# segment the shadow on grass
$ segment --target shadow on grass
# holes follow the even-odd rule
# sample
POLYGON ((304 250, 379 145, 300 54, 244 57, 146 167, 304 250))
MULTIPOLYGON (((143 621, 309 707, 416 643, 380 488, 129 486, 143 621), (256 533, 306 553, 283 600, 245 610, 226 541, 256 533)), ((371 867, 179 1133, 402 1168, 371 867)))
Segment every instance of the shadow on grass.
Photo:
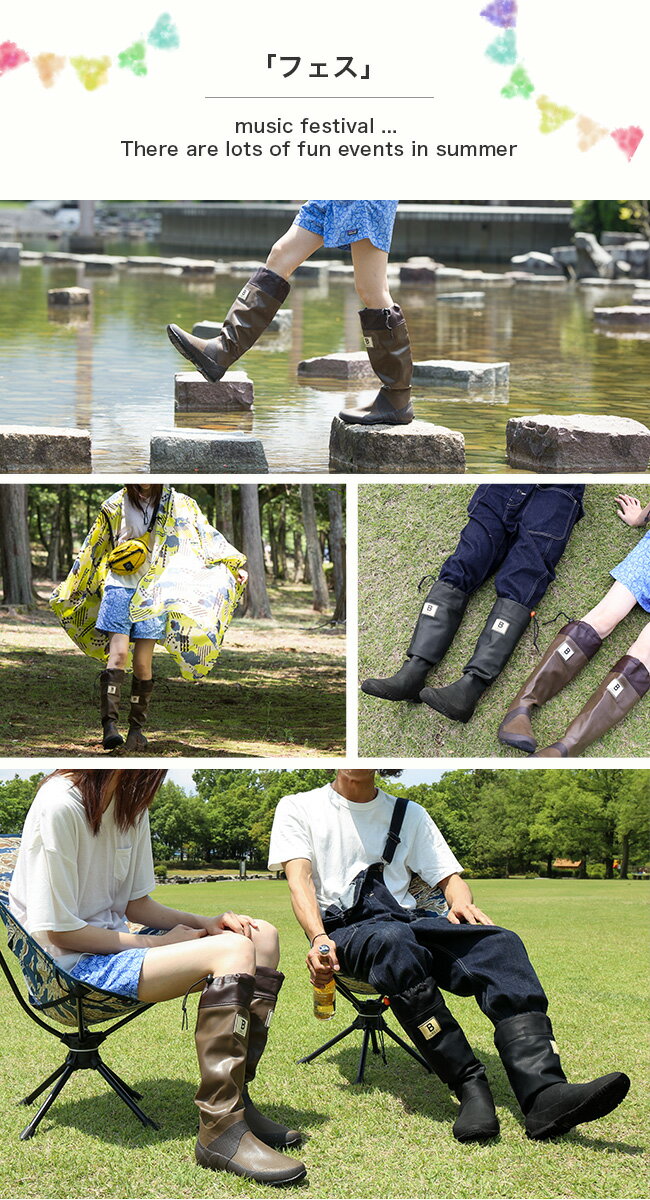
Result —
MULTIPOLYGON (((136 1081, 128 1079, 128 1083, 143 1095, 140 1104, 147 1115, 162 1126, 157 1131, 143 1125, 109 1088, 96 1096, 77 1099, 57 1099, 36 1133, 37 1139, 40 1131, 56 1134, 57 1127, 72 1127, 89 1136, 118 1145, 143 1147, 180 1139, 195 1139, 197 1131, 198 1111, 194 1103, 195 1087, 183 1079, 148 1078, 136 1081)), ((285 1105, 264 1105, 264 1114, 293 1128, 312 1127, 326 1124, 330 1119, 327 1114, 308 1109, 298 1109, 285 1105)), ((26 1114, 37 1110, 35 1105, 22 1109, 26 1114)), ((98 1079, 99 1086, 104 1082, 98 1079)))

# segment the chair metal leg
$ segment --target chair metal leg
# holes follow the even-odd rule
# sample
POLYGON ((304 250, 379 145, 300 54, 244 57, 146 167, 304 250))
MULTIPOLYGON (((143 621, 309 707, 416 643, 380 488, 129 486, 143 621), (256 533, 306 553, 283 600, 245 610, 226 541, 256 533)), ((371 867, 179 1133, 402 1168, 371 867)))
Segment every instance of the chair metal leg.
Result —
POLYGON ((159 1130, 160 1126, 143 1112, 131 1094, 126 1089, 119 1079, 100 1059, 95 1065, 95 1068, 119 1097, 131 1110, 144 1126, 159 1130))
POLYGON ((35 1099, 60 1077, 66 1069, 66 1061, 49 1075, 38 1087, 22 1100, 18 1101, 19 1104, 27 1106, 33 1103, 35 1099))
POLYGON ((363 1084, 366 1060, 371 1031, 367 1026, 364 1030, 358 1069, 357 1076, 355 1080, 355 1084, 363 1084))
POLYGON ((121 1086, 124 1090, 136 1100, 140 1100, 143 1098, 142 1094, 135 1090, 118 1075, 114 1070, 104 1063, 105 1068, 110 1074, 121 1086))
POLYGON ((359 1027, 355 1021, 320 1047, 315 1051, 297 1060, 299 1064, 310 1062, 352 1033, 355 1029, 359 1027))
POLYGON ((423 1066, 428 1073, 432 1073, 432 1069, 424 1059, 414 1048, 410 1046, 385 1023, 384 1031, 404 1050, 421 1065, 423 1066))
POLYGON ((20 1135, 20 1140, 27 1140, 33 1136, 40 1122, 47 1112, 75 1070, 75 1068, 71 1063, 67 1062, 63 1065, 63 1069, 59 1074, 58 1080, 50 1093, 32 1120, 23 1130, 20 1135))

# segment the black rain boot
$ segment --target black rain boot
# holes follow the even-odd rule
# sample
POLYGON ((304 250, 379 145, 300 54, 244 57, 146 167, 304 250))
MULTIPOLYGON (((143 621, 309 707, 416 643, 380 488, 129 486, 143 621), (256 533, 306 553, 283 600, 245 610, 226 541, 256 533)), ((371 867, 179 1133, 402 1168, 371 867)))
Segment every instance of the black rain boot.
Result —
POLYGON ((469 595, 449 584, 437 579, 430 589, 417 621, 407 653, 407 660, 396 674, 387 678, 370 678, 363 681, 360 687, 364 693, 391 701, 410 700, 419 702, 421 690, 429 671, 440 662, 450 645, 458 629, 469 600, 469 595))
POLYGON ((453 1126, 454 1137, 461 1142, 471 1142, 496 1137, 499 1132, 499 1126, 490 1089, 483 1064, 476 1058, 462 1030, 447 1007, 437 986, 432 981, 426 980, 390 999, 390 1005, 397 1018, 423 1057, 442 1081, 455 1093, 460 1103, 460 1110, 453 1126))
POLYGON ((112 668, 100 672, 100 712, 103 731, 103 749, 108 750, 116 749, 124 744, 124 740, 118 730, 117 723, 119 717, 120 693, 125 675, 124 670, 112 668))
POLYGON ((224 320, 221 331, 216 337, 207 341, 185 331, 173 323, 167 327, 168 337, 176 349, 193 364, 210 383, 219 381, 231 365, 250 349, 267 327, 289 294, 290 284, 282 277, 268 268, 257 269, 237 296, 224 320))
POLYGON ((364 341, 370 362, 382 385, 375 399, 369 405, 361 405, 354 409, 340 411, 339 416, 346 424, 376 424, 403 425, 412 422, 414 415, 411 399, 411 381, 413 364, 407 325, 401 309, 397 304, 385 309, 364 309, 359 313, 364 341))
POLYGON ((466 723, 470 720, 481 697, 502 671, 531 619, 531 613, 528 607, 506 598, 498 598, 490 613, 485 626, 476 644, 474 654, 465 667, 461 679, 443 688, 425 688, 420 695, 421 700, 450 720, 466 723))
POLYGON ((525 1125, 527 1136, 535 1140, 543 1140, 564 1134, 578 1124, 601 1118, 619 1105, 629 1090, 630 1080, 625 1073, 613 1072, 586 1084, 569 1084, 563 1071, 549 1018, 543 1013, 534 1012, 515 1015, 497 1023, 494 1040, 517 1100, 526 1118, 525 1125))
POLYGON ((132 679, 131 695, 130 699, 129 726, 125 748, 125 753, 133 753, 143 751, 147 748, 148 742, 143 732, 143 727, 146 722, 148 709, 154 685, 154 680, 138 680, 134 675, 132 679))

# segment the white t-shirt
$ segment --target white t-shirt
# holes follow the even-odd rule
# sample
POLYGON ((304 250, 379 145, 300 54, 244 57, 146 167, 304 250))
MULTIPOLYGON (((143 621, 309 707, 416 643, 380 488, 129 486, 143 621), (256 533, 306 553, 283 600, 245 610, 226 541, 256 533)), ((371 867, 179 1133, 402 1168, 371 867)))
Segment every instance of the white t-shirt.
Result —
POLYGON ((125 492, 122 503, 122 517, 120 529, 117 541, 117 545, 132 539, 144 540, 149 547, 149 553, 142 566, 135 571, 130 573, 109 570, 106 577, 105 586, 115 586, 125 588, 136 588, 140 580, 149 569, 151 562, 151 550, 153 543, 153 532, 149 533, 148 529, 154 510, 153 501, 143 498, 144 513, 138 506, 132 504, 125 492))
POLYGON ((96 837, 92 834, 79 793, 66 776, 54 775, 40 789, 26 817, 19 853, 9 893, 9 909, 25 928, 64 969, 70 969, 82 955, 60 949, 50 942, 47 931, 73 931, 87 924, 128 932, 125 910, 130 901, 147 895, 155 886, 148 813, 144 813, 136 826, 122 833, 115 824, 113 800, 107 807, 96 837))
MULTIPOLYGON (((328 785, 310 791, 286 796, 280 800, 275 813, 270 842, 269 869, 276 872, 290 859, 302 858, 310 860, 318 904, 323 911, 331 902, 339 902, 357 874, 370 865, 381 860, 396 799, 379 789, 374 799, 366 803, 351 802, 328 785)), ((416 872, 432 887, 452 873, 459 873, 463 870, 437 827, 423 807, 411 801, 407 806, 398 845, 391 863, 384 870, 384 883, 404 908, 415 908, 415 899, 408 891, 411 875, 416 872)))

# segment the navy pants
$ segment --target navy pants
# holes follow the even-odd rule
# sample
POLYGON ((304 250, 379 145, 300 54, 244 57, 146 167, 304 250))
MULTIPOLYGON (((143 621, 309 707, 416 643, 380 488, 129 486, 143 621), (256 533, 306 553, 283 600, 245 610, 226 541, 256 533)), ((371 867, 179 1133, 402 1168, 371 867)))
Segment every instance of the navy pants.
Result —
POLYGON ((404 918, 399 919, 383 914, 332 930, 343 975, 370 982, 381 994, 398 995, 426 979, 432 979, 443 989, 457 995, 473 995, 484 1013, 495 1024, 518 1013, 547 1012, 548 1001, 519 935, 501 927, 450 923, 449 919, 418 910, 412 913, 404 911, 404 918))
POLYGON ((496 595, 533 608, 540 601, 555 576, 555 568, 565 548, 574 525, 583 515, 582 498, 585 485, 545 485, 537 484, 523 485, 481 484, 475 491, 468 506, 469 521, 462 530, 457 548, 442 566, 439 579, 470 594, 495 573, 496 595))

